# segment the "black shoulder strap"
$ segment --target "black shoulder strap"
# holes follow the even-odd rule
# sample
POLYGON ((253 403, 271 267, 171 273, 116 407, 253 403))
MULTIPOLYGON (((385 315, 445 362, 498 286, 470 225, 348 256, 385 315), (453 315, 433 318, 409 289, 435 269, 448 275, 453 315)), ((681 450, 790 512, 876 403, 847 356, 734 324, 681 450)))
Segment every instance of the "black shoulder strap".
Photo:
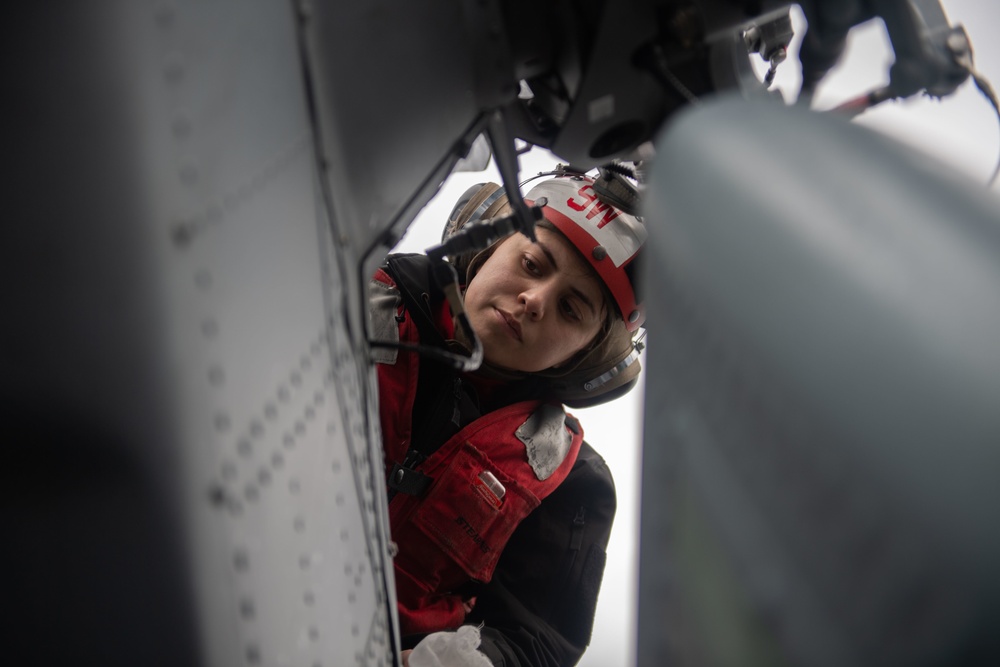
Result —
POLYGON ((417 326, 423 344, 441 347, 445 347, 445 340, 432 321, 432 315, 444 300, 444 295, 434 282, 431 272, 431 260, 424 255, 414 254, 390 255, 386 263, 386 270, 396 283, 407 312, 417 326))
MULTIPOLYGON (((438 362, 428 360, 420 365, 417 395, 412 417, 413 427, 411 446, 403 462, 395 462, 388 481, 390 498, 397 492, 419 495, 429 486, 431 479, 418 470, 419 466, 464 425, 480 416, 478 402, 468 394, 473 388, 464 385, 455 371, 438 362)), ((445 339, 433 322, 432 316, 442 304, 445 297, 435 283, 431 271, 431 260, 422 255, 393 255, 387 259, 386 270, 396 283, 407 313, 418 329, 422 345, 445 347, 445 339)))

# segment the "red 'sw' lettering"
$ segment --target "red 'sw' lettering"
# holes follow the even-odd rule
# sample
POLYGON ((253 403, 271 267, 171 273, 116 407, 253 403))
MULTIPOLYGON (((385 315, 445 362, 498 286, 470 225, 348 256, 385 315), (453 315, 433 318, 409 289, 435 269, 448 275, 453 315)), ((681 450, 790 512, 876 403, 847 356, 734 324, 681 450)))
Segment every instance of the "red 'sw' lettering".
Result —
POLYGON ((592 219, 601 212, 605 213, 601 219, 597 224, 598 229, 602 228, 617 217, 619 216, 619 211, 618 211, 609 205, 599 201, 596 202, 591 211, 587 213, 587 218, 592 219))
POLYGON ((620 212, 614 209, 609 205, 599 201, 590 184, 586 184, 577 192, 583 199, 582 203, 571 197, 565 202, 574 210, 582 212, 589 208, 593 209, 587 213, 587 220, 592 219, 599 214, 603 212, 603 216, 597 224, 598 229, 602 228, 617 217, 619 216, 620 212))
POLYGON ((584 198, 584 202, 578 202, 571 197, 567 201, 567 205, 574 209, 581 212, 587 209, 592 204, 597 201, 596 194, 594 194, 592 188, 589 184, 586 184, 579 189, 578 194, 584 198))

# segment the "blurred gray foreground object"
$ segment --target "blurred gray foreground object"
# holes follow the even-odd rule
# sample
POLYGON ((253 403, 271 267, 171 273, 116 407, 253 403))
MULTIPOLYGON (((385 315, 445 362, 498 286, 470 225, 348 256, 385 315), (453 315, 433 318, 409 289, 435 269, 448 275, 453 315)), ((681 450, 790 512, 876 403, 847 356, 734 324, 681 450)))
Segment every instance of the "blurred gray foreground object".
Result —
MULTIPOLYGON (((380 454, 361 321, 358 265, 368 216, 331 219, 323 201, 293 8, 286 2, 139 3, 122 0, 88 3, 33 3, 20 7, 2 47, 8 69, 4 237, 0 247, 0 438, 5 459, 0 469, 3 662, 12 665, 303 665, 394 665, 393 598, 380 454)), ((358 204, 339 181, 328 188, 337 202, 358 204)))
POLYGON ((722 100, 680 116, 660 138, 650 186, 651 253, 647 276, 649 345, 642 497, 639 665, 919 665, 1000 664, 1000 240, 1000 212, 982 189, 942 174, 928 159, 838 118, 775 105, 722 100))

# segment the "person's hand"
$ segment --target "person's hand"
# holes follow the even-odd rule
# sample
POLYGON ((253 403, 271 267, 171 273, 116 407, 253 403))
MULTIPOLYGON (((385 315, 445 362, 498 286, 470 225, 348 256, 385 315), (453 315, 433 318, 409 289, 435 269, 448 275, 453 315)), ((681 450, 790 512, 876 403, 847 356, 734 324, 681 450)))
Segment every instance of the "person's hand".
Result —
POLYGON ((463 625, 454 631, 439 631, 426 636, 411 650, 402 651, 400 655, 403 667, 410 667, 410 658, 414 659, 413 665, 419 664, 423 667, 433 665, 438 666, 493 667, 491 660, 477 649, 481 642, 481 636, 478 626, 463 625))

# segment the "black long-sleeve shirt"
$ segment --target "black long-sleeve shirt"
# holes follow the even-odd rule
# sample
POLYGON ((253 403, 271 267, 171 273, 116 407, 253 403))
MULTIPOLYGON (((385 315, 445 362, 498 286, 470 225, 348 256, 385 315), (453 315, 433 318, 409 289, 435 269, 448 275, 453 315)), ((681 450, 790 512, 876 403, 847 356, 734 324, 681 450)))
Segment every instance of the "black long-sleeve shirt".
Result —
MULTIPOLYGON (((498 667, 559 667, 577 664, 590 641, 596 603, 606 560, 606 551, 617 503, 611 474, 603 459, 585 441, 568 478, 516 527, 503 552, 490 582, 469 582, 466 595, 477 600, 465 623, 483 626, 481 650, 498 667)), ((456 375, 439 363, 421 364, 418 401, 425 401, 416 412, 414 441, 441 444, 479 414, 469 409, 470 399, 452 391, 456 375), (455 396, 456 405, 440 409, 438 398, 455 396), (453 415, 461 413, 461 424, 454 423, 453 415)), ((405 293, 421 297, 403 300, 407 309, 424 309, 425 321, 430 321, 429 306, 441 298, 429 276, 429 260, 421 255, 391 256, 387 269, 405 293)), ((404 648, 415 646, 423 636, 411 636, 402 638, 404 648)))

